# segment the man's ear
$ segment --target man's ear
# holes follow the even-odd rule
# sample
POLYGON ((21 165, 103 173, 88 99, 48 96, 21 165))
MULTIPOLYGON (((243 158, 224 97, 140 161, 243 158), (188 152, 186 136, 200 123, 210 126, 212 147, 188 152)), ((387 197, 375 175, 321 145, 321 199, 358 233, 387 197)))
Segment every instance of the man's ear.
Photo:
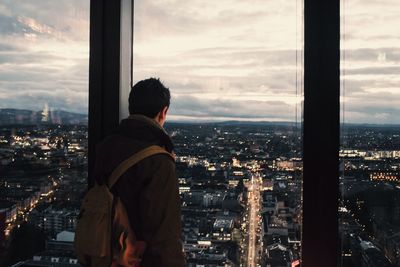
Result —
POLYGON ((160 114, 160 119, 161 119, 165 120, 166 118, 167 113, 168 109, 168 108, 166 105, 162 110, 160 114))

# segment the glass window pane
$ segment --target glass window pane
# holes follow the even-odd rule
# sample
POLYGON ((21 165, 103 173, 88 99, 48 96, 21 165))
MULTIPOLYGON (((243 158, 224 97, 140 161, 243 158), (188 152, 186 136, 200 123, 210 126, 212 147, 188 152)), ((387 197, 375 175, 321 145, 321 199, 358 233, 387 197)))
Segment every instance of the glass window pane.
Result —
MULTIPOLYGON (((277 264, 297 266, 300 255, 302 155, 301 149, 303 32, 303 1, 191 1, 147 0, 134 2, 133 83, 149 77, 159 77, 171 91, 172 97, 166 128, 172 136, 176 148, 178 176, 182 201, 183 221, 183 239, 189 267, 216 264, 223 266, 272 266, 277 264)), ((122 104, 127 109, 127 99, 122 104)))
POLYGON ((398 18, 399 2, 394 0, 376 1, 368 0, 364 1, 350 0, 342 2, 342 35, 341 39, 342 53, 342 120, 341 165, 340 188, 341 193, 340 212, 340 232, 342 240, 341 266, 400 266, 400 201, 400 160, 400 75, 400 31, 398 18))
POLYGON ((87 148, 88 94, 89 22, 89 0, 78 0, 58 1, 49 0, 37 1, 23 1, 5 0, 0 2, 0 170, 0 266, 11 266, 17 262, 26 260, 28 265, 35 255, 36 264, 44 264, 45 255, 72 263, 76 261, 73 252, 72 239, 83 191, 87 186, 87 148))

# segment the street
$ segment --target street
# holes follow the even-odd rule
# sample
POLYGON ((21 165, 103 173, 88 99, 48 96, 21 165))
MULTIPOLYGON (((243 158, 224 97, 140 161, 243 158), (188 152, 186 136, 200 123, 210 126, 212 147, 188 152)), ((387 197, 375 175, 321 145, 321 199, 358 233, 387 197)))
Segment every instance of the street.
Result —
POLYGON ((253 175, 249 183, 248 188, 248 199, 247 210, 248 214, 247 227, 247 255, 246 262, 248 267, 255 267, 260 266, 260 253, 262 249, 261 246, 261 238, 260 233, 261 221, 262 219, 260 213, 260 190, 262 181, 258 175, 253 175))

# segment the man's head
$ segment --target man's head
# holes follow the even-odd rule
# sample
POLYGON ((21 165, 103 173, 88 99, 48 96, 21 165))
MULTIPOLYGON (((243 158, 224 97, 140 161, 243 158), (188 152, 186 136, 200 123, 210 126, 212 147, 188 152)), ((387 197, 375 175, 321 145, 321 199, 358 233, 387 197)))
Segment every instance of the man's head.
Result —
POLYGON ((150 78, 145 80, 140 81, 133 86, 130 92, 129 99, 129 112, 131 115, 136 114, 140 114, 156 120, 162 127, 166 118, 166 114, 170 104, 170 93, 169 89, 162 84, 159 79, 150 78))

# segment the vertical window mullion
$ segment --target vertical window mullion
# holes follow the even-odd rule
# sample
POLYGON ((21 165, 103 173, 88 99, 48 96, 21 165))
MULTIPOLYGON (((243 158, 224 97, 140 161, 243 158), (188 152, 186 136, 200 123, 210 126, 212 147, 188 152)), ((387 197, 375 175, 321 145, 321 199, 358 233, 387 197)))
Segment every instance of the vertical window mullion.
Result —
POLYGON ((340 5, 339 0, 326 1, 312 0, 305 0, 305 26, 304 97, 304 171, 303 194, 303 266, 309 267, 320 266, 337 266, 338 254, 338 222, 339 160, 338 156, 340 132, 340 104, 339 100, 340 92, 340 11, 340 5))
POLYGON ((96 145, 119 124, 119 93, 120 71, 120 29, 121 5, 120 1, 110 0, 92 0, 90 10, 90 48, 89 71, 89 159, 89 164, 88 168, 89 174, 89 187, 91 184, 90 178, 94 165, 96 145))

